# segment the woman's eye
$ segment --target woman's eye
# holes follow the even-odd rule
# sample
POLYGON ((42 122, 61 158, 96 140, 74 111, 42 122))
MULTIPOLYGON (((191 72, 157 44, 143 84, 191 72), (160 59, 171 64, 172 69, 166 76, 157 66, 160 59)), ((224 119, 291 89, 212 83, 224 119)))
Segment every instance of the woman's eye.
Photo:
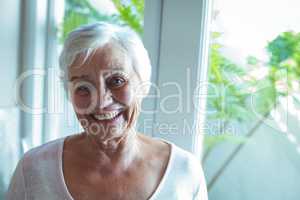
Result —
POLYGON ((120 77, 114 77, 110 78, 107 82, 108 86, 112 88, 117 88, 123 86, 126 82, 126 80, 124 78, 120 77))
POLYGON ((80 95, 81 96, 86 96, 90 94, 90 92, 88 88, 89 87, 83 86, 78 86, 80 87, 76 88, 75 92, 76 90, 76 94, 80 95))

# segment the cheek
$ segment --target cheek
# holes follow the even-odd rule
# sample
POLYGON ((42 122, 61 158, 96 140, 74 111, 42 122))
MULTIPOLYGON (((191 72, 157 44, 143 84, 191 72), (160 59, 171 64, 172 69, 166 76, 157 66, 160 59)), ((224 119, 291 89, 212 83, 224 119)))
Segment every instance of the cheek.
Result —
POLYGON ((113 97, 114 95, 115 100, 127 106, 130 106, 134 100, 133 97, 133 92, 130 86, 124 86, 123 88, 116 90, 113 92, 113 97))
POLYGON ((89 96, 84 96, 74 95, 73 98, 73 105, 75 108, 76 111, 76 108, 81 109, 85 109, 89 108, 89 107, 91 104, 91 97, 89 96))

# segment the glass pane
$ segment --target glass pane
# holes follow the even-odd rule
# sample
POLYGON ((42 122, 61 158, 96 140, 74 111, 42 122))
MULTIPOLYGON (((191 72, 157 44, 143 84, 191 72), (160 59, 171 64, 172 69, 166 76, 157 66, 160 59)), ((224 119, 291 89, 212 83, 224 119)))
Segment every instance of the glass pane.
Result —
POLYGON ((293 166, 300 166, 300 130, 299 121, 300 106, 299 102, 300 58, 300 13, 297 11, 300 5, 300 1, 294 0, 261 1, 255 0, 242 1, 230 0, 226 1, 214 0, 214 6, 210 49, 209 90, 207 112, 207 134, 205 138, 205 150, 203 158, 203 162, 206 174, 210 199, 250 199, 298 199, 300 194, 297 188, 300 172, 293 166))

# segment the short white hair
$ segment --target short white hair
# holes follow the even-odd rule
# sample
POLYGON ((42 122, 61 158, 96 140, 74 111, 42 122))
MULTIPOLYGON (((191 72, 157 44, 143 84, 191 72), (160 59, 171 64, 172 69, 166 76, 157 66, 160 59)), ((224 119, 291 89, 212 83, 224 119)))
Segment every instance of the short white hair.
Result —
POLYGON ((147 51, 144 46, 140 38, 134 31, 129 28, 121 26, 111 24, 103 22, 98 22, 96 23, 82 26, 76 29, 69 33, 64 43, 64 46, 59 58, 59 62, 60 68, 64 73, 63 79, 66 84, 68 76, 70 66, 74 61, 77 55, 84 53, 85 55, 83 62, 89 57, 91 53, 97 49, 102 47, 109 43, 114 42, 120 45, 120 47, 124 49, 126 54, 128 55, 132 62, 133 68, 136 74, 139 78, 141 82, 145 82, 145 96, 148 92, 149 88, 149 84, 151 76, 151 65, 149 57, 147 51))

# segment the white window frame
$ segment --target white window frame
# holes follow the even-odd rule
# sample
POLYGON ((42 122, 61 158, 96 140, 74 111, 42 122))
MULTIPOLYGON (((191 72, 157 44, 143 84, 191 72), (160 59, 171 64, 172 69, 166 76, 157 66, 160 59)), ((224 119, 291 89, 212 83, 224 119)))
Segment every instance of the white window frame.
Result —
POLYGON ((154 101, 150 102, 153 109, 158 110, 153 115, 151 120, 154 126, 160 123, 177 124, 179 128, 177 132, 173 134, 165 134, 156 130, 154 127, 152 130, 152 136, 166 139, 201 157, 203 134, 203 128, 205 118, 207 73, 208 65, 209 37, 212 1, 208 0, 190 0, 186 1, 178 0, 145 0, 144 40, 145 45, 150 55, 153 67, 153 73, 152 80, 159 88, 159 98, 154 101), (195 106, 200 109, 198 110, 184 106, 183 112, 172 114, 168 114, 159 109, 162 99, 170 95, 170 88, 164 88, 165 83, 175 80, 180 86, 184 87, 189 83, 192 92, 183 96, 182 104, 185 105, 194 98, 194 94, 204 94, 204 98, 197 102, 195 106), (185 123, 189 124, 192 128, 190 133, 186 132, 183 136, 185 123), (186 72, 188 66, 191 73, 187 76, 183 76, 186 72))
POLYGON ((58 78, 59 67, 58 66, 58 40, 57 36, 58 26, 58 20, 56 16, 58 7, 62 5, 60 0, 31 0, 21 2, 21 11, 20 58, 20 69, 19 78, 20 82, 16 84, 16 99, 21 112, 20 117, 20 123, 21 153, 25 152, 31 148, 38 146, 45 142, 60 136, 59 129, 59 116, 51 112, 53 109, 50 105, 58 106, 59 103, 64 104, 61 100, 60 94, 54 94, 54 92, 59 93, 58 87, 61 82, 58 78), (29 108, 24 110, 24 106, 29 108))
POLYGON ((16 85, 16 100, 21 110, 20 119, 20 137, 22 142, 21 146, 22 152, 26 152, 29 148, 37 146, 41 144, 43 139, 43 115, 41 109, 44 105, 45 72, 47 56, 47 34, 48 0, 30 0, 30 1, 21 1, 21 16, 20 63, 20 71, 16 85), (27 106, 28 109, 24 109, 24 105, 27 106), (32 79, 33 76, 39 79, 32 79), (30 109, 31 108, 39 108, 37 109, 30 109))

